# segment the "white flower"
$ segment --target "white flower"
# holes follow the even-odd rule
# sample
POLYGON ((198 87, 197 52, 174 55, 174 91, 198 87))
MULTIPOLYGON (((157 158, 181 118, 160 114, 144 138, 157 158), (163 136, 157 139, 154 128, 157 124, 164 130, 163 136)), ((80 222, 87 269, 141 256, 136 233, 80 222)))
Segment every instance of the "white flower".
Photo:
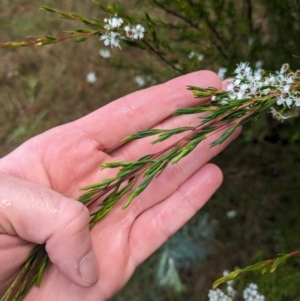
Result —
POLYGON ((122 48, 120 46, 120 34, 112 31, 113 32, 106 32, 106 33, 101 35, 99 39, 104 41, 104 45, 107 46, 111 45, 111 48, 116 47, 122 48))
POLYGON ((248 40, 248 45, 249 47, 253 45, 254 42, 254 38, 252 37, 251 36, 248 40))
POLYGON ((289 64, 285 63, 286 64, 283 64, 280 70, 280 73, 285 73, 289 68, 289 64))
POLYGON ((108 20, 109 25, 113 28, 117 28, 122 25, 123 21, 123 19, 121 18, 115 17, 113 17, 108 20))
POLYGON ((218 71, 217 73, 220 79, 223 80, 224 80, 226 72, 227 72, 227 68, 223 67, 221 67, 218 71))
POLYGON ((110 33, 108 32, 103 34, 102 34, 99 39, 104 41, 104 45, 106 46, 110 45, 110 33))
POLYGON ((133 33, 132 29, 130 25, 126 25, 125 27, 124 25, 124 29, 126 33, 126 35, 127 37, 132 39, 133 37, 133 33))
POLYGON ((188 58, 191 59, 196 56, 196 52, 193 50, 189 53, 188 58))
POLYGON ((140 24, 135 25, 137 26, 132 27, 129 25, 124 26, 124 31, 125 29, 126 35, 127 37, 133 39, 142 39, 144 36, 145 28, 140 24))
POLYGON ((237 216, 237 212, 234 210, 230 210, 229 212, 228 210, 226 214, 229 219, 231 219, 237 216))
POLYGON ((195 57, 197 57, 198 62, 199 61, 202 61, 204 59, 204 55, 193 50, 189 53, 188 58, 191 59, 195 57))
POLYGON ((104 26, 106 30, 109 30, 120 27, 122 25, 123 21, 123 19, 121 18, 115 17, 111 17, 108 19, 104 19, 104 22, 108 23, 108 24, 104 26))
POLYGON ((296 99, 298 100, 295 100, 295 106, 300 107, 300 99, 296 99))
POLYGON ((255 67, 259 69, 260 68, 263 66, 263 61, 262 60, 258 60, 255 64, 255 67))
POLYGON ((249 67, 249 63, 245 62, 246 63, 241 62, 241 63, 236 66, 238 66, 235 70, 234 72, 237 74, 236 78, 244 77, 251 74, 251 67, 249 67))
POLYGON ((92 83, 92 84, 96 82, 97 80, 97 78, 95 72, 89 72, 86 76, 86 80, 88 83, 92 83))
POLYGON ((282 89, 281 92, 282 93, 277 96, 277 104, 280 105, 287 105, 289 107, 292 105, 293 101, 293 100, 289 92, 288 93, 288 89, 286 86, 286 89, 282 89))
POLYGON ((138 74, 135 78, 135 80, 136 84, 140 87, 144 86, 146 83, 145 79, 143 79, 145 78, 139 75, 138 74))
POLYGON ((270 75, 269 77, 265 78, 264 85, 268 85, 266 86, 270 85, 273 86, 275 84, 276 80, 277 79, 273 76, 275 75, 270 75))
POLYGON ((232 301, 232 298, 225 294, 219 289, 215 289, 217 290, 210 290, 208 294, 209 301, 232 301))
POLYGON ((132 38, 135 39, 142 39, 144 36, 145 29, 141 24, 137 24, 136 26, 132 28, 132 38))
POLYGON ((111 57, 110 51, 107 49, 100 49, 99 51, 99 55, 106 59, 111 57))
POLYGON ((262 69, 258 68, 254 73, 253 78, 254 81, 260 81, 262 77, 263 73, 262 69))
POLYGON ((121 48, 120 45, 120 34, 116 32, 111 32, 110 35, 110 41, 111 47, 117 47, 121 48))
POLYGON ((258 286, 256 284, 252 283, 250 284, 249 284, 247 288, 243 291, 243 297, 245 301, 264 301, 265 297, 264 296, 259 294, 258 291, 258 286))
POLYGON ((198 54, 197 59, 198 61, 202 61, 204 59, 204 55, 202 54, 198 54))

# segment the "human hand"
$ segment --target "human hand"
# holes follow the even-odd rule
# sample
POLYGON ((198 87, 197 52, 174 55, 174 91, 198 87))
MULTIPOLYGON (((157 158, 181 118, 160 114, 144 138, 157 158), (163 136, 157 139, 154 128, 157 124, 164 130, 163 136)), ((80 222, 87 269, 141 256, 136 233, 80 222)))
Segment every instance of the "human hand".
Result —
MULTIPOLYGON (((0 235, 0 291, 4 290, 13 278, 35 244, 46 243, 46 249, 52 264, 47 267, 40 288, 34 287, 24 300, 92 300, 105 300, 115 294, 128 280, 137 266, 150 255, 197 212, 220 185, 222 178, 220 170, 212 164, 206 164, 210 159, 223 149, 236 137, 237 133, 220 145, 209 149, 209 143, 217 137, 212 136, 199 145, 193 152, 176 164, 169 166, 126 210, 122 210, 122 202, 117 203, 113 210, 88 233, 88 212, 82 204, 73 200, 80 195, 78 188, 101 180, 116 174, 111 169, 99 171, 99 164, 113 161, 136 160, 145 155, 159 151, 174 141, 178 136, 151 146, 152 137, 134 141, 124 144, 120 140, 130 134, 150 128, 171 128, 194 125, 199 122, 198 115, 169 117, 178 108, 196 105, 200 100, 194 98, 191 92, 186 90, 186 85, 208 86, 221 87, 221 83, 216 75, 208 71, 201 71, 177 78, 166 83, 128 95, 76 121, 55 128, 29 140, 7 156, 0 160, 0 235), (95 255, 95 264, 86 268, 87 276, 79 272, 80 264, 85 256, 91 254, 93 248, 95 255)), ((93 204, 88 210, 93 211, 97 205, 93 204)))

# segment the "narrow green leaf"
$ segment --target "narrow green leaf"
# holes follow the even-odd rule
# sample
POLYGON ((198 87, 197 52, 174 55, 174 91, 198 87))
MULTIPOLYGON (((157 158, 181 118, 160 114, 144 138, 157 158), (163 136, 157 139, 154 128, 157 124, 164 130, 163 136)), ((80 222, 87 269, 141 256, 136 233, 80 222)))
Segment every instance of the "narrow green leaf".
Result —
POLYGON ((148 176, 135 190, 131 193, 126 202, 122 208, 124 209, 128 207, 130 205, 134 198, 135 198, 143 192, 147 187, 155 176, 155 173, 152 173, 154 174, 148 176))
POLYGON ((110 184, 118 178, 115 177, 111 177, 113 178, 107 178, 103 180, 100 182, 85 186, 80 188, 81 191, 94 189, 98 189, 104 186, 106 186, 110 184))
POLYGON ((210 147, 213 147, 224 142, 233 133, 240 124, 238 123, 235 124, 235 125, 231 127, 222 134, 221 137, 210 144, 210 147))
POLYGON ((74 41, 79 43, 82 42, 86 41, 88 38, 89 37, 80 37, 82 38, 74 39, 74 41))
POLYGON ((48 36, 45 36, 47 39, 56 41, 58 39, 52 36, 46 35, 48 36))
POLYGON ((113 162, 103 163, 100 165, 101 169, 112 168, 116 168, 120 167, 129 166, 133 164, 132 162, 126 161, 120 161, 116 162, 113 162))
POLYGON ((57 13, 57 10, 46 6, 41 6, 40 9, 43 10, 50 12, 57 13))
POLYGON ((144 138, 150 136, 159 134, 165 131, 166 130, 158 129, 149 129, 151 130, 147 130, 138 132, 135 134, 127 136, 121 140, 124 142, 127 142, 132 140, 144 138))
POLYGON ((184 157, 190 153, 197 145, 198 144, 193 144, 195 145, 190 145, 186 146, 180 150, 180 152, 177 156, 172 159, 171 163, 174 164, 179 162, 177 161, 179 161, 184 157))
POLYGON ((196 129, 193 127, 179 127, 181 128, 176 128, 171 130, 167 130, 166 132, 159 134, 159 137, 155 140, 151 143, 153 144, 157 144, 155 143, 161 142, 165 140, 174 135, 179 134, 186 131, 190 131, 196 129))
POLYGON ((203 104, 198 106, 187 108, 185 108, 179 109, 172 114, 176 116, 178 115, 195 114, 201 113, 203 112, 212 111, 213 107, 209 104, 203 104))
POLYGON ((239 276, 242 272, 241 268, 236 270, 232 271, 229 275, 222 277, 216 280, 213 284, 213 289, 215 289, 221 284, 234 279, 239 276))
POLYGON ((213 96, 218 90, 218 89, 211 87, 207 88, 203 88, 194 86, 187 86, 187 89, 192 91, 194 95, 195 96, 199 98, 203 98, 213 96))

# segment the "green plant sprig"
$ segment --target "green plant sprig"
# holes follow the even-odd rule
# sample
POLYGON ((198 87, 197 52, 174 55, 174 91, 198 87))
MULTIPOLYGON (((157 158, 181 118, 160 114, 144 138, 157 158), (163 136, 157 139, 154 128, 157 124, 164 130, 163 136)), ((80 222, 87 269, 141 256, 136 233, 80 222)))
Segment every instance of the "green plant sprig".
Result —
POLYGON ((252 272, 259 272, 262 274, 264 274, 268 272, 273 273, 278 267, 278 266, 283 264, 290 258, 300 255, 300 250, 297 250, 290 253, 284 254, 280 254, 277 258, 273 259, 271 259, 259 262, 241 269, 237 269, 229 273, 229 274, 218 279, 213 283, 213 289, 215 289, 220 285, 227 282, 232 280, 245 273, 252 272))
POLYGON ((53 13, 59 14, 63 19, 72 20, 79 20, 85 25, 90 27, 97 28, 96 30, 86 29, 79 29, 72 31, 66 31, 67 35, 55 37, 48 35, 42 38, 29 37, 27 41, 15 42, 8 42, 0 44, 0 48, 24 47, 29 46, 43 46, 53 44, 67 40, 73 39, 77 42, 81 42, 87 40, 90 36, 99 35, 103 31, 105 23, 101 19, 96 19, 90 20, 81 15, 75 13, 71 13, 58 10, 49 7, 43 6, 39 9, 53 13))
MULTIPOLYGON (((122 140, 126 142, 155 135, 157 136, 153 144, 161 142, 179 134, 183 137, 157 153, 144 156, 136 161, 122 161, 102 164, 100 168, 119 168, 118 175, 81 188, 84 192, 77 200, 87 206, 99 201, 98 209, 92 213, 89 228, 93 228, 95 224, 103 219, 121 199, 126 198, 123 209, 127 208, 135 198, 141 194, 155 178, 159 176, 170 164, 176 164, 196 148, 198 144, 220 131, 224 131, 219 137, 210 143, 210 147, 221 144, 229 138, 238 127, 252 120, 256 120, 262 113, 271 111, 274 117, 282 121, 286 118, 284 114, 298 108, 300 89, 300 70, 287 77, 288 65, 284 67, 272 85, 265 87, 261 83, 269 78, 263 78, 253 83, 258 86, 257 91, 249 92, 242 97, 237 97, 239 89, 243 89, 252 82, 252 71, 248 71, 248 78, 241 76, 248 67, 247 63, 243 63, 236 69, 241 69, 237 75, 238 79, 233 79, 226 90, 220 90, 213 88, 202 88, 191 86, 187 88, 193 92, 195 98, 211 97, 211 102, 192 107, 177 110, 173 115, 200 114, 199 124, 193 127, 181 127, 167 130, 163 129, 149 129, 126 137, 122 140), (275 110, 273 106, 285 101, 279 112, 275 110), (139 179, 143 179, 141 183, 137 184, 139 179), (287 96, 292 97, 289 103, 287 96)), ((21 301, 34 285, 40 286, 43 272, 49 260, 44 245, 38 245, 32 251, 20 272, 11 286, 0 301, 21 301)), ((270 260, 244 269, 235 271, 227 277, 236 277, 242 272, 255 269, 267 269, 270 260)), ((281 257, 272 263, 270 270, 287 259, 290 255, 281 257)), ((217 281, 215 286, 225 281, 225 277, 217 281)), ((298 254, 298 251, 290 254, 298 254)))

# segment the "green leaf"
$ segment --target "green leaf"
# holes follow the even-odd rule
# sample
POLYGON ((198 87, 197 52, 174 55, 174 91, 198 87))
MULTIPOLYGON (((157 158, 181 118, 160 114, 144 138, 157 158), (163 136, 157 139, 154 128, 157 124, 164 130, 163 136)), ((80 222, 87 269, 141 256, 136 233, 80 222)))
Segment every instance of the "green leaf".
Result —
POLYGON ((52 36, 46 35, 48 36, 45 36, 47 39, 55 41, 58 39, 52 36))
POLYGON ((177 128, 170 130, 168 130, 163 133, 161 133, 157 139, 152 142, 152 144, 157 144, 155 143, 161 142, 165 140, 174 135, 179 134, 186 131, 190 131, 196 129, 193 127, 179 127, 181 128, 177 128))
POLYGON ((215 95, 218 90, 218 89, 211 87, 207 88, 203 88, 194 86, 187 86, 187 89, 192 91, 194 95, 195 96, 199 98, 203 98, 208 97, 215 95))
POLYGON ((89 37, 80 37, 82 38, 74 39, 74 41, 79 43, 82 42, 86 41, 88 38, 89 37))
POLYGON ((212 111, 213 107, 209 104, 203 104, 198 106, 187 108, 185 108, 179 109, 172 114, 176 116, 178 115, 195 114, 201 113, 203 112, 212 111))
POLYGON ((135 198, 145 190, 155 176, 155 173, 152 173, 154 174, 148 176, 135 190, 131 193, 126 202, 122 208, 123 209, 127 208, 131 203, 134 198, 135 198))
POLYGON ((150 136, 159 134, 165 131, 166 130, 156 129, 149 129, 151 130, 147 130, 138 132, 135 134, 127 136, 126 137, 122 139, 122 141, 127 142, 132 140, 144 138, 150 136))
POLYGON ((46 6, 41 6, 40 9, 43 10, 50 12, 57 13, 57 10, 46 6))
POLYGON ((180 150, 180 152, 177 156, 172 159, 171 163, 174 164, 179 162, 177 161, 179 161, 184 157, 190 153, 197 145, 198 144, 192 144, 194 145, 190 145, 186 146, 180 150))
POLYGON ((221 284, 234 279, 239 276, 242 272, 241 268, 236 270, 232 271, 229 275, 222 277, 216 280, 213 284, 213 289, 215 289, 221 284))
POLYGON ((226 140, 227 140, 240 124, 238 123, 235 124, 235 125, 231 127, 222 134, 221 137, 210 144, 210 147, 213 147, 224 142, 226 140))

